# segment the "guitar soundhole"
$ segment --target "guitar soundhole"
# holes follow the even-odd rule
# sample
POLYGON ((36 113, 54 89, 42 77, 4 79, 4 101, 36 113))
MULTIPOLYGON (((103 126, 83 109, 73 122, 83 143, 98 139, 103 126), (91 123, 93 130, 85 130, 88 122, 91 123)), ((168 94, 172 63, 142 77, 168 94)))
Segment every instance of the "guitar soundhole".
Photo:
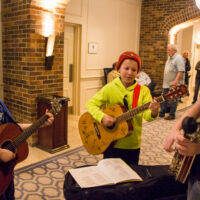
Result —
POLYGON ((7 141, 5 142, 1 145, 1 148, 9 150, 13 152, 14 154, 16 152, 15 149, 14 145, 11 143, 13 142, 7 141))
POLYGON ((115 125, 115 123, 111 126, 110 126, 106 128, 110 130, 114 129, 115 125))

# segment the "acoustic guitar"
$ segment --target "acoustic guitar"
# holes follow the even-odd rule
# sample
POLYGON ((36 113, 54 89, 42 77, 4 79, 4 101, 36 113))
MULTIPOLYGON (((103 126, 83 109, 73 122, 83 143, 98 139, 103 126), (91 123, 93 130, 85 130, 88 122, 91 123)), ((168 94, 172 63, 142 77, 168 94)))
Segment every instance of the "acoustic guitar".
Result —
MULTIPOLYGON (((82 142, 86 149, 90 154, 97 155, 103 153, 113 141, 120 139, 127 136, 131 128, 129 119, 130 120, 136 115, 149 108, 150 102, 149 102, 139 107, 126 111, 125 107, 115 104, 108 106, 103 112, 117 119, 115 123, 112 127, 106 127, 101 123, 100 123, 93 118, 91 114, 87 112, 82 115, 79 120, 79 131, 82 142)), ((156 99, 158 102, 162 102, 166 100, 171 100, 182 96, 188 94, 187 86, 183 85, 179 85, 174 87, 164 94, 156 99)))
MULTIPOLYGON (((190 172, 192 166, 195 159, 196 155, 190 156, 186 156, 179 154, 180 153, 176 150, 174 154, 173 158, 170 165, 169 172, 173 175, 174 175, 176 180, 184 184, 190 172)), ((195 143, 200 143, 200 129, 199 125, 200 123, 197 123, 195 119, 191 117, 185 117, 183 120, 182 124, 183 132, 184 137, 190 140, 195 143)))
MULTIPOLYGON (((28 155, 28 145, 26 141, 39 127, 45 123, 45 122, 49 117, 48 115, 44 115, 29 127, 22 132, 18 125, 17 125, 13 123, 9 123, 0 125, 0 148, 7 149, 15 153, 16 153, 16 155, 15 159, 14 159, 9 162, 5 163, 2 161, 0 161, 0 195, 2 195, 5 191, 9 185, 10 182, 13 175, 13 170, 16 164, 24 160, 25 160, 28 155)), ((64 105, 64 100, 60 99, 53 99, 51 103, 52 107, 50 111, 49 112, 53 114, 55 116, 61 109, 63 103, 64 105)))

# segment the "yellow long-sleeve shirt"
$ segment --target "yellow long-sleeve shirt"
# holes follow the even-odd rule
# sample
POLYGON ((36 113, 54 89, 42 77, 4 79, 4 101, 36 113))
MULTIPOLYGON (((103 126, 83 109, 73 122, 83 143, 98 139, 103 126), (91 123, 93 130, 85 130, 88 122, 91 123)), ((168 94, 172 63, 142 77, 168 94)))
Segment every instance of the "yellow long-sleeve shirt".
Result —
MULTIPOLYGON (((128 104, 128 108, 131 109, 133 100, 133 96, 134 90, 137 84, 137 82, 127 88, 125 88, 120 79, 121 78, 116 78, 111 82, 106 85, 98 92, 86 103, 86 107, 89 113, 99 122, 101 122, 105 114, 101 109, 107 107, 112 104, 124 105, 123 100, 125 97, 126 99, 128 104)), ((132 132, 128 136, 121 139, 115 142, 114 148, 127 149, 136 149, 140 148, 141 142, 142 125, 142 121, 143 117, 146 121, 154 121, 152 120, 156 119, 151 117, 151 111, 149 108, 133 117, 132 122, 134 128, 132 132)), ((146 86, 141 86, 140 93, 137 106, 141 106, 146 103, 150 102, 152 99, 152 97, 149 90, 146 86)))

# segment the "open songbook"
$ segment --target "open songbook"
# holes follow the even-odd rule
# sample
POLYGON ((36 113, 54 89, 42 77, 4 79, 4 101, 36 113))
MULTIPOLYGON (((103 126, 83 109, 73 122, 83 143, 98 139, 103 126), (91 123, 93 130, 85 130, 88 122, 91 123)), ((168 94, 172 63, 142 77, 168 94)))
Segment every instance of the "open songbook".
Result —
POLYGON ((117 183, 131 181, 142 181, 142 178, 130 167, 121 159, 119 158, 107 158, 109 159, 104 159, 99 162, 97 166, 90 166, 73 169, 69 169, 69 171, 81 188, 86 188, 99 186, 116 184, 117 183))

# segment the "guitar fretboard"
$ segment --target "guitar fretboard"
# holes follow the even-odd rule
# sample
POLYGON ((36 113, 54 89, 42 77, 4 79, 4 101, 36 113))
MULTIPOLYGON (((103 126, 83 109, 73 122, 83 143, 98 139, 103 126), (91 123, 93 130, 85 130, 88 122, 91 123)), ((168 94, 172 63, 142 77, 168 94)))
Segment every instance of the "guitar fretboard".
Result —
MULTIPOLYGON (((126 112, 116 118, 117 123, 118 122, 126 120, 126 121, 130 119, 134 116, 144 111, 145 110, 147 110, 151 102, 149 102, 141 106, 126 112)), ((157 98, 156 101, 161 102, 165 101, 164 97, 162 96, 161 96, 157 98)))
MULTIPOLYGON (((45 123, 45 121, 50 117, 47 115, 45 115, 43 116, 33 124, 23 131, 23 134, 18 135, 13 141, 14 146, 17 147, 21 144, 38 129, 41 125, 45 123)), ((52 110, 48 111, 52 113, 52 110)))

